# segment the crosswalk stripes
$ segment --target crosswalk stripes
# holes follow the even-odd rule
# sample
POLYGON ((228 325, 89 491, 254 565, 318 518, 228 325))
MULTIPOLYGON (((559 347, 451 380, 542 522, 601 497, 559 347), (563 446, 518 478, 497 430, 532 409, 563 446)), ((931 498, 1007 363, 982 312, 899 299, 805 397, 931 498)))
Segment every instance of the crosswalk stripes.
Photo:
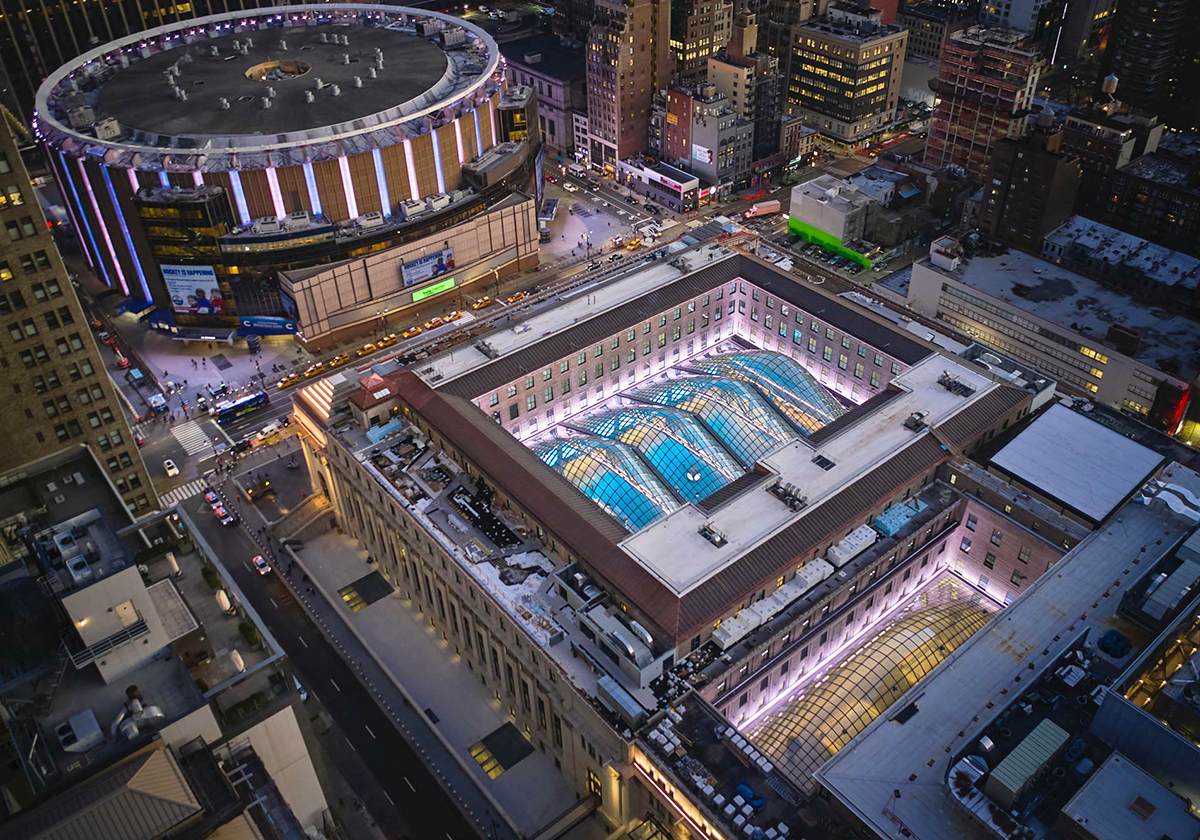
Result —
POLYGON ((208 486, 208 482, 204 478, 200 478, 189 482, 179 487, 175 488, 160 496, 160 507, 165 508, 171 505, 184 500, 200 493, 208 486))
POLYGON ((170 429, 172 434, 189 456, 206 450, 211 452, 211 442, 196 420, 191 420, 170 429))

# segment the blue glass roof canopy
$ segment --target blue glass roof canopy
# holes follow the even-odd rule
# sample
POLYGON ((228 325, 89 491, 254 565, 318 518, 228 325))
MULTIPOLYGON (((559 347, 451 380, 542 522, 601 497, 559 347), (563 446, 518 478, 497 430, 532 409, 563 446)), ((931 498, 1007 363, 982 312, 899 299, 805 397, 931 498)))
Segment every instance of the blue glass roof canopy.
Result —
POLYGON ((749 383, 778 411, 806 435, 818 430, 844 414, 847 410, 802 365, 784 354, 772 351, 752 351, 692 360, 679 365, 681 369, 695 373, 724 377, 749 383))
POLYGON ((584 494, 631 531, 636 531, 676 509, 680 503, 631 448, 620 442, 587 437, 577 437, 536 444, 532 450, 544 462, 562 475, 584 494))
POLYGON ((574 422, 577 427, 600 437, 620 441, 634 448, 654 469, 680 498, 689 502, 697 502, 739 477, 745 471, 722 445, 707 431, 694 415, 668 408, 656 407, 628 407, 605 412, 574 422))
POLYGON ((677 408, 696 415, 742 464, 749 467, 770 451, 793 439, 795 434, 784 420, 755 389, 743 382, 706 376, 691 376, 653 385, 629 393, 631 398, 641 402, 677 408))

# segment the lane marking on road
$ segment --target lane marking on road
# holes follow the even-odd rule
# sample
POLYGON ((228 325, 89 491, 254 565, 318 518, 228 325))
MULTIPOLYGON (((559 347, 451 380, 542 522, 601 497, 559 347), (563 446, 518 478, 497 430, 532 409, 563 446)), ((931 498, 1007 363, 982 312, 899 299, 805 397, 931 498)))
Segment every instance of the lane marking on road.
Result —
POLYGON ((272 597, 269 597, 269 600, 274 608, 278 610, 278 605, 272 597))
POLYGON ((415 788, 412 783, 411 783, 407 777, 404 777, 404 780, 409 787, 411 791, 415 793, 415 788))
POLYGON ((392 805, 394 807, 395 807, 395 803, 394 801, 389 794, 385 791, 384 792, 385 796, 392 805))
POLYGON ((352 750, 353 751, 357 752, 356 748, 354 746, 349 740, 348 738, 344 739, 346 740, 348 745, 352 750))
POLYGON ((364 727, 368 733, 369 734, 370 734, 372 738, 377 740, 377 738, 369 726, 364 724, 364 727))
POLYGON ((297 637, 297 639, 307 650, 308 646, 307 643, 304 639, 303 637, 297 637))
POLYGON ((331 678, 330 681, 334 688, 341 692, 341 690, 337 683, 331 678))

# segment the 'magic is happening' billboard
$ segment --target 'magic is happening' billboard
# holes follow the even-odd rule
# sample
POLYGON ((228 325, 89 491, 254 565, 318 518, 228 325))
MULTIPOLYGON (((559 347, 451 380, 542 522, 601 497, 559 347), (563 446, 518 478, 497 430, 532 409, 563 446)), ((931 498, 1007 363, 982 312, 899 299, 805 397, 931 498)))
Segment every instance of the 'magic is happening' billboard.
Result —
POLYGON ((410 286, 437 277, 454 270, 455 265, 453 253, 453 249, 447 248, 402 264, 401 271, 404 286, 410 286))
POLYGON ((225 314, 225 304, 212 266, 200 265, 160 265, 160 269, 173 306, 174 311, 195 314, 225 314))

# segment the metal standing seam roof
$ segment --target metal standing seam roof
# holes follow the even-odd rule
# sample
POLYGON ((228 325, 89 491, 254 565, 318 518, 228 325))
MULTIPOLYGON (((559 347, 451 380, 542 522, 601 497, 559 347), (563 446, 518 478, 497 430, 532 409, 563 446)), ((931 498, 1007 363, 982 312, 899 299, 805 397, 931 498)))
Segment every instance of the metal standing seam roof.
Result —
POLYGON ((474 399, 532 371, 544 367, 702 294, 737 279, 741 279, 849 334, 909 365, 924 359, 934 351, 894 325, 810 284, 800 282, 769 264, 742 254, 736 254, 678 278, 630 301, 458 377, 438 384, 438 390, 456 396, 474 399))
POLYGON ((83 781, 31 811, 4 825, 2 833, 6 840, 153 840, 203 810, 173 755, 160 740, 121 762, 83 781))
POLYGON ((1018 794, 1025 785, 1066 742, 1069 734, 1052 721, 1047 719, 1042 721, 991 772, 986 786, 990 787, 994 784, 1014 794, 1018 794))
POLYGON ((991 420, 1006 413, 1024 401, 1032 401, 1032 395, 1025 391, 1006 385, 999 385, 981 397, 936 426, 940 438, 953 446, 961 448, 983 429, 987 428, 991 420))

